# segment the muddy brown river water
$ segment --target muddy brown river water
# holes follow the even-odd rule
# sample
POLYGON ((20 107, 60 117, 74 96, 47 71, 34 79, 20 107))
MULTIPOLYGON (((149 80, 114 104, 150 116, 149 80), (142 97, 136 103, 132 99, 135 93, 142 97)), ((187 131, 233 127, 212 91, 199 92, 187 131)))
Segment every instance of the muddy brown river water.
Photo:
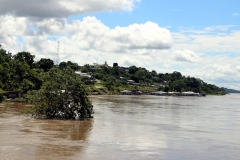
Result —
POLYGON ((172 97, 150 96, 95 96, 91 97, 95 110, 94 118, 90 120, 80 121, 44 120, 36 119, 20 114, 20 110, 24 107, 28 107, 28 103, 14 103, 0 104, 0 159, 23 160, 51 160, 84 159, 88 160, 103 159, 156 159, 185 160, 189 159, 212 160, 240 159, 240 94, 232 94, 224 96, 190 97, 172 97))

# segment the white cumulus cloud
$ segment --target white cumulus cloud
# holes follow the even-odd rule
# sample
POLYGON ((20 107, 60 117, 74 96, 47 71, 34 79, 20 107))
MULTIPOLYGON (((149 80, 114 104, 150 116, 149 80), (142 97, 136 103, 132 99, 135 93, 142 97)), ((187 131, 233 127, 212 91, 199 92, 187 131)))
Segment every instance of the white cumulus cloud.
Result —
POLYGON ((86 17, 81 21, 74 21, 67 26, 68 39, 84 50, 88 50, 93 49, 106 52, 125 53, 129 50, 146 49, 167 49, 171 48, 173 42, 170 31, 166 29, 160 27, 155 23, 151 22, 147 22, 144 24, 136 24, 130 25, 126 27, 120 27, 118 26, 112 30, 94 17, 86 17))
POLYGON ((215 53, 219 53, 223 52, 230 53, 228 52, 236 53, 240 53, 240 49, 239 40, 240 32, 239 30, 231 29, 231 28, 235 27, 230 25, 228 26, 223 26, 209 27, 205 28, 202 30, 195 30, 191 29, 182 31, 176 33, 172 33, 173 38, 176 43, 175 44, 175 48, 178 49, 185 49, 187 48, 191 50, 203 53, 210 53, 208 52, 215 53))
POLYGON ((39 30, 40 31, 44 33, 51 34, 55 34, 64 33, 65 31, 65 26, 66 22, 65 19, 55 19, 51 18, 49 19, 45 19, 41 21, 38 21, 35 25, 39 30))
POLYGON ((28 34, 28 28, 27 24, 28 22, 26 18, 18 18, 11 16, 0 16, 0 43, 7 48, 13 49, 16 44, 17 46, 18 40, 18 38, 24 35, 28 34))
POLYGON ((173 57, 176 61, 185 62, 189 62, 193 63, 198 62, 202 59, 195 53, 196 52, 186 49, 182 50, 176 50, 173 55, 173 57))
POLYGON ((102 1, 98 0, 70 0, 72 1, 66 0, 49 0, 45 1, 41 0, 1 0, 0 11, 0 15, 12 14, 16 16, 43 18, 63 17, 67 17, 74 14, 80 14, 90 12, 113 11, 119 10, 132 11, 134 7, 135 3, 140 2, 140 0, 106 0, 102 1))
POLYGON ((238 72, 240 72, 240 65, 239 65, 236 67, 238 72))
POLYGON ((96 62, 103 63, 104 61, 115 62, 120 62, 124 64, 133 64, 134 61, 137 64, 145 64, 149 66, 150 62, 153 62, 156 57, 166 50, 172 47, 173 43, 170 31, 157 25, 156 23, 148 22, 141 24, 134 24, 124 27, 118 26, 111 29, 95 17, 86 17, 81 20, 75 20, 68 22, 64 19, 59 18, 57 19, 45 19, 35 22, 25 18, 10 16, 0 16, 1 21, 0 25, 2 26, 0 32, 2 37, 0 42, 4 48, 14 53, 24 50, 36 55, 37 60, 45 56, 54 60, 56 59, 57 41, 60 41, 60 61, 70 60, 80 64, 84 64, 88 63, 91 64, 96 62), (8 23, 8 26, 3 25, 8 23))

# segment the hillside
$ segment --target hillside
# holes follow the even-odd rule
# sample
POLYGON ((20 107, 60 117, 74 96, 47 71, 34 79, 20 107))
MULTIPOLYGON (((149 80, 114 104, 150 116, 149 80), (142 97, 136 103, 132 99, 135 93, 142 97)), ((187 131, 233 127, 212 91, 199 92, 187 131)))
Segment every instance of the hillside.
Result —
POLYGON ((122 90, 141 91, 145 92, 154 91, 163 91, 168 92, 173 91, 180 92, 191 91, 199 93, 214 94, 222 94, 220 95, 226 94, 225 90, 217 86, 212 84, 208 84, 199 78, 183 76, 180 72, 175 71, 172 73, 158 73, 154 70, 150 71, 145 68, 141 67, 134 66, 126 67, 119 67, 117 63, 114 63, 112 67, 111 67, 106 64, 100 65, 94 64, 96 65, 90 65, 86 64, 86 65, 80 67, 80 71, 87 73, 91 73, 96 80, 97 78, 100 85, 115 93, 122 90))
POLYGON ((227 92, 225 93, 240 93, 240 91, 238 90, 230 89, 226 88, 222 88, 227 92))
POLYGON ((150 71, 145 68, 135 66, 125 67, 121 67, 116 63, 109 67, 106 63, 102 65, 97 64, 80 66, 76 63, 70 62, 72 61, 62 62, 57 66, 55 66, 53 60, 43 58, 38 61, 34 61, 35 56, 28 52, 20 52, 15 55, 13 55, 0 47, 0 92, 9 91, 20 91, 24 94, 32 90, 39 90, 43 82, 42 78, 46 72, 48 72, 51 68, 56 67, 61 70, 65 68, 70 68, 78 73, 84 83, 85 83, 86 87, 90 89, 91 93, 104 94, 119 94, 123 90, 129 90, 133 92, 137 92, 139 91, 147 93, 158 91, 171 92, 169 91, 179 92, 192 91, 197 93, 214 94, 218 94, 222 95, 226 93, 224 89, 212 84, 208 84, 200 79, 199 78, 183 76, 180 72, 175 71, 172 73, 158 73, 154 70, 150 71))

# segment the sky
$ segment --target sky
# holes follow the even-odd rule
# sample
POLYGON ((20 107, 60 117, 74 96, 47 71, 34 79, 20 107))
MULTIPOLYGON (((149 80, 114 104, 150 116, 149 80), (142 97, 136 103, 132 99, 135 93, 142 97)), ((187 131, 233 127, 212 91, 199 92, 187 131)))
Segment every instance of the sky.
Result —
POLYGON ((154 70, 160 73, 171 73, 175 71, 181 72, 185 76, 199 78, 208 83, 216 85, 220 87, 225 87, 240 90, 240 0, 221 0, 215 1, 203 0, 199 1, 187 0, 106 0, 102 1, 98 0, 74 0, 70 1, 66 0, 30 0, 0 0, 0 43, 2 47, 13 54, 23 51, 29 52, 35 56, 35 60, 39 60, 42 58, 49 58, 57 62, 58 40, 59 42, 59 61, 71 61, 80 65, 97 63, 102 64, 106 62, 111 66, 116 62, 120 66, 128 67, 134 65, 138 67, 144 67, 150 71, 154 70))

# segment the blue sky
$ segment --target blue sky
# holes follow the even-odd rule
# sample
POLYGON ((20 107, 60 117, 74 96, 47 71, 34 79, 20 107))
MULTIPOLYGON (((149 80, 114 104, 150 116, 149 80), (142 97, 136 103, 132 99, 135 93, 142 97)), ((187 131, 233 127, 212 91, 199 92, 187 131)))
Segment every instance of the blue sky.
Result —
POLYGON ((102 1, 90 0, 74 0, 70 1, 66 0, 50 0, 46 1, 32 0, 0 0, 1 4, 0 9, 0 42, 4 48, 14 53, 25 50, 35 55, 37 61, 41 58, 52 58, 56 63, 57 41, 60 41, 60 61, 72 61, 80 65, 97 63, 102 64, 106 61, 110 66, 115 62, 122 66, 127 66, 135 65, 139 67, 144 67, 150 70, 155 70, 159 73, 170 73, 174 71, 180 71, 183 75, 199 78, 208 83, 212 83, 222 87, 226 87, 240 90, 240 5, 240 1, 236 0, 201 1, 185 0, 109 0, 102 1))
POLYGON ((98 13, 88 13, 81 15, 77 15, 71 16, 67 19, 81 19, 86 16, 94 16, 101 20, 103 23, 112 28, 116 26, 127 26, 134 23, 144 23, 150 21, 160 24, 158 25, 164 27, 171 26, 170 31, 177 31, 179 27, 195 27, 200 29, 205 27, 212 26, 219 26, 232 25, 239 26, 240 15, 236 16, 240 13, 240 1, 234 0, 220 0, 216 1, 202 0, 201 1, 185 0, 141 0, 141 2, 136 4, 133 11, 129 12, 123 11, 119 11, 113 12, 109 11, 98 13))

